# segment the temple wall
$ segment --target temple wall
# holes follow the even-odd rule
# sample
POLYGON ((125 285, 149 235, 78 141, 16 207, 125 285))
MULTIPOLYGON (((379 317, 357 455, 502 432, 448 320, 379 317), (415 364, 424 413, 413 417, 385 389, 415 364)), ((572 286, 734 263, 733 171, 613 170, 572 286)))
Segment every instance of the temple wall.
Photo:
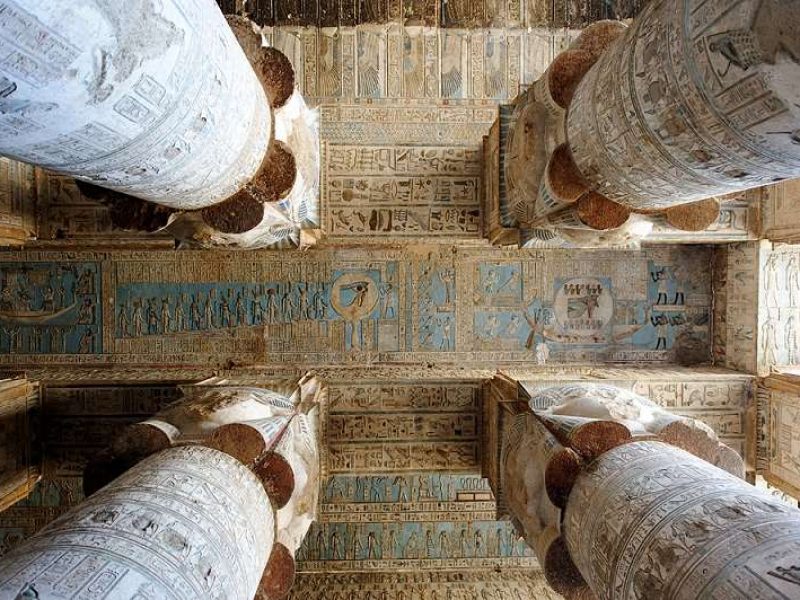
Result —
POLYGON ((768 483, 793 497, 796 502, 800 501, 800 466, 797 459, 800 449, 800 378, 793 373, 770 375, 758 387, 758 464, 759 470, 768 483))
POLYGON ((800 180, 791 180, 769 187, 762 200, 762 232, 763 236, 773 241, 784 242, 795 242, 800 241, 800 180))

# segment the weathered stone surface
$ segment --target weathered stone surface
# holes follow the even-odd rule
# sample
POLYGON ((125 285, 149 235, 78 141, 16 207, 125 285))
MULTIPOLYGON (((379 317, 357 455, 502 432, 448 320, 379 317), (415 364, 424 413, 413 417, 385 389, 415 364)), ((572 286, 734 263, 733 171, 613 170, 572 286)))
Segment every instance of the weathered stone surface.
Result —
POLYGON ((253 597, 273 543, 273 517, 266 494, 257 478, 236 460, 218 451, 201 447, 183 447, 164 451, 146 459, 6 557, 0 563, 0 592, 9 597, 34 593, 44 597, 58 597, 90 584, 94 598, 134 597, 138 594, 150 593, 162 598, 190 600, 220 598, 249 600, 253 597), (63 578, 51 577, 57 567, 63 578))
POLYGON ((758 592, 776 598, 793 598, 797 596, 796 561, 800 547, 800 511, 681 450, 660 442, 635 442, 609 451, 589 466, 576 482, 566 510, 564 532, 570 554, 597 597, 601 599, 646 598, 692 599, 705 597, 750 598, 758 592))
POLYGON ((0 380, 0 511, 5 510, 30 494, 41 477, 43 470, 43 456, 38 444, 41 402, 39 385, 21 377, 0 380))
POLYGON ((800 435, 800 401, 798 397, 800 383, 796 374, 775 374, 769 376, 758 385, 758 428, 755 441, 757 445, 759 470, 763 475, 767 482, 793 497, 796 504, 800 499, 800 464, 798 458, 800 435))
POLYGON ((134 196, 176 208, 201 208, 230 196, 252 177, 266 152, 271 134, 270 108, 263 90, 223 17, 211 0, 195 3, 184 0, 172 0, 158 5, 144 0, 137 11, 118 3, 96 8, 86 4, 76 11, 70 1, 8 6, 9 15, 0 32, 5 44, 21 44, 32 54, 28 62, 9 62, 0 68, 7 91, 4 102, 27 107, 24 119, 15 119, 9 111, 2 120, 3 134, 0 152, 134 196), (103 69, 98 71, 94 39, 104 39, 103 69), (47 38, 47 48, 36 41, 47 38))
POLYGON ((726 0, 708 2, 663 0, 650 3, 626 34, 607 50, 580 84, 566 124, 575 161, 596 192, 635 208, 662 208, 736 190, 759 186, 800 175, 800 150, 796 139, 800 118, 797 107, 800 98, 797 86, 790 83, 800 75, 800 50, 790 32, 800 27, 800 12, 795 2, 752 0, 737 4, 734 11, 726 0))

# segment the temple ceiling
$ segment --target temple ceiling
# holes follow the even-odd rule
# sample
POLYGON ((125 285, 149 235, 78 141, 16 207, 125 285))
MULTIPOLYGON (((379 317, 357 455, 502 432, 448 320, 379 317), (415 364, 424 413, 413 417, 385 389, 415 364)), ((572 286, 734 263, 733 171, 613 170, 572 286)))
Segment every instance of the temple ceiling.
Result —
MULTIPOLYGON (((704 419, 734 449, 746 456, 752 377, 715 369, 689 374, 674 363, 707 363, 754 372, 770 358, 749 336, 759 325, 752 288, 759 269, 754 245, 663 247, 626 251, 501 250, 486 246, 481 143, 503 104, 534 81, 586 23, 602 18, 629 18, 643 2, 453 1, 326 2, 258 0, 248 10, 271 42, 293 60, 299 88, 321 116, 321 224, 327 245, 307 252, 172 251, 172 239, 111 232, 107 209, 87 200, 70 179, 37 170, 42 238, 65 238, 67 253, 43 242, 35 251, 0 254, 0 364, 53 378, 43 397, 44 480, 31 499, 0 515, 0 551, 9 547, 81 500, 80 475, 87 458, 107 444, 126 425, 146 418, 179 395, 175 385, 238 369, 252 369, 254 380, 318 369, 331 385, 322 423, 322 498, 319 515, 298 555, 301 573, 293 598, 338 598, 547 598, 549 593, 532 570, 536 562, 508 521, 497 521, 497 504, 482 474, 489 432, 481 417, 482 384, 498 368, 541 370, 528 387, 597 376, 642 393, 674 411, 704 419), (108 373, 117 373, 128 385, 113 385, 108 373)), ((743 202, 730 212, 727 234, 746 240, 754 223, 743 202)), ((767 301, 776 323, 795 310, 795 296, 767 301)), ((773 362, 797 351, 784 344, 774 351, 773 362)), ((776 282, 790 258, 786 252, 776 259, 776 282)), ((224 13, 241 11, 234 1, 219 0, 224 13)))

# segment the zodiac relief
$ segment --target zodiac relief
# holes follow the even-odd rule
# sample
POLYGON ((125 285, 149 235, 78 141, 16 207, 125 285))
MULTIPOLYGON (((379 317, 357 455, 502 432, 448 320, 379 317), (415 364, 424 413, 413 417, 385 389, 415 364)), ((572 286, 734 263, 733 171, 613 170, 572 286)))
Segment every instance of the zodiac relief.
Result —
POLYGON ((604 329, 610 324, 614 311, 614 300, 610 294, 610 281, 591 278, 578 278, 556 283, 559 287, 556 293, 553 306, 554 318, 557 325, 561 332, 571 337, 585 338, 597 342, 604 336, 604 329))
POLYGON ((352 351, 369 349, 369 342, 365 330, 365 322, 375 321, 389 314, 396 315, 395 297, 393 284, 380 281, 380 274, 376 272, 353 272, 340 275, 333 281, 330 302, 333 309, 345 321, 345 349, 352 351))
POLYGON ((692 268, 682 263, 664 265, 650 259, 637 268, 637 281, 628 281, 628 269, 603 262, 596 263, 598 272, 607 272, 606 276, 567 275, 585 269, 577 254, 574 262, 554 269, 551 282, 541 280, 536 261, 477 262, 472 270, 473 296, 472 346, 474 350, 502 350, 518 352, 520 357, 545 365, 556 352, 559 360, 580 355, 611 350, 625 353, 625 360, 633 359, 639 352, 672 354, 676 345, 699 360, 708 350, 710 310, 707 287, 694 281, 692 268), (614 285, 615 278, 620 278, 622 293, 614 285))

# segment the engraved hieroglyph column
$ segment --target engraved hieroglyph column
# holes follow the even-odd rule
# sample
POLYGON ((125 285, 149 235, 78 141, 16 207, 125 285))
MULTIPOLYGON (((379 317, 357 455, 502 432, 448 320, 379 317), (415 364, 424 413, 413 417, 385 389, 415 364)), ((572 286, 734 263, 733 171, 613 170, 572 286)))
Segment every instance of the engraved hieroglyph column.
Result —
POLYGON ((131 195, 179 209, 194 209, 215 204, 238 192, 257 173, 271 142, 271 111, 266 93, 214 0, 136 0, 132 2, 69 0, 1 0, 0 13, 0 154, 38 165, 131 195))
POLYGON ((637 210, 657 210, 722 194, 800 176, 800 4, 794 0, 653 0, 625 33, 602 56, 581 81, 569 108, 566 125, 568 142, 574 162, 591 189, 609 199, 637 210))
MULTIPOLYGON (((264 489, 271 509, 269 527, 273 533, 257 587, 257 599, 262 600, 280 600, 288 595, 295 578, 295 554, 315 517, 318 503, 319 479, 318 422, 319 405, 326 397, 326 390, 315 377, 308 375, 297 381, 270 381, 269 388, 244 386, 214 379, 181 388, 185 396, 145 421, 126 427, 108 448, 98 453, 84 470, 84 490, 87 495, 101 493, 105 486, 148 456, 156 455, 168 448, 199 444, 225 454, 248 470, 264 489)), ((261 527, 261 522, 253 521, 252 526, 261 527)))
POLYGON ((764 492, 682 450, 661 442, 650 441, 625 444, 600 455, 576 480, 566 508, 563 531, 571 557, 598 600, 653 599, 694 600, 700 598, 732 600, 758 598, 787 600, 800 598, 800 511, 764 492))
POLYGON ((603 384, 574 383, 538 390, 530 398, 530 407, 516 406, 514 416, 504 416, 503 434, 501 495, 526 540, 535 550, 550 586, 569 599, 618 600, 670 600, 770 598, 786 600, 800 598, 800 511, 744 482, 742 460, 702 422, 673 414, 630 391, 603 384))
POLYGON ((221 451, 201 446, 181 446, 154 454, 45 528, 0 561, 0 598, 85 598, 95 600, 160 598, 166 600, 253 600, 274 542, 274 514, 262 483, 245 465, 221 451))

